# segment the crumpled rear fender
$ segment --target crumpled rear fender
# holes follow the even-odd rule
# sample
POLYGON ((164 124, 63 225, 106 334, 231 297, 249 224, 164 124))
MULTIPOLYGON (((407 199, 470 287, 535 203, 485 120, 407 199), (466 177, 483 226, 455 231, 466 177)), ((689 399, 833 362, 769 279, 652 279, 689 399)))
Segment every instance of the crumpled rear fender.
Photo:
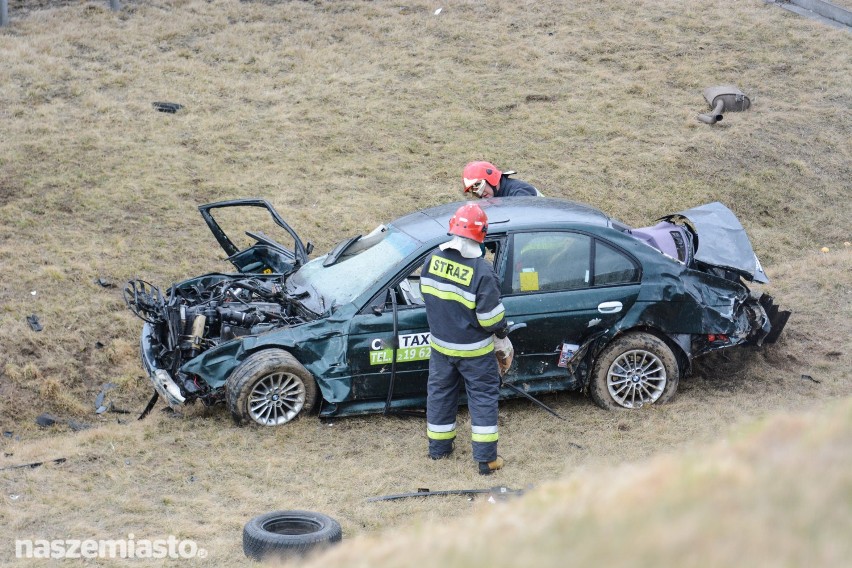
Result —
POLYGON ((622 326, 629 327, 645 326, 662 330, 667 334, 710 334, 741 335, 748 325, 744 307, 750 299, 750 291, 742 284, 706 273, 673 264, 673 270, 648 277, 632 311, 622 320, 622 326))
POLYGON ((759 343, 769 330, 768 319, 763 308, 746 287, 739 283, 674 264, 675 269, 667 273, 660 273, 646 279, 643 289, 630 311, 614 326, 601 335, 593 338, 583 359, 584 363, 575 368, 574 375, 582 384, 587 385, 592 369, 592 363, 612 340, 625 333, 641 331, 654 334, 666 341, 678 358, 684 374, 689 374, 693 358, 709 351, 748 342, 759 343), (726 337, 725 341, 708 341, 710 335, 726 337))

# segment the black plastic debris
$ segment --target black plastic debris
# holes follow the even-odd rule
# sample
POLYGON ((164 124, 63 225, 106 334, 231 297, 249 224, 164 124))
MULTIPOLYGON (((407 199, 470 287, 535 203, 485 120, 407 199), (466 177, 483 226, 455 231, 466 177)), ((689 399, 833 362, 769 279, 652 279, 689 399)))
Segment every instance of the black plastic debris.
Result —
POLYGON ((143 411, 137 419, 138 420, 143 420, 151 411, 154 407, 159 397, 158 393, 155 391, 152 397, 148 403, 143 411))
POLYGON ((3 437, 5 437, 9 438, 13 437, 14 433, 13 431, 3 431, 3 437))
POLYGON ((39 315, 33 314, 26 318, 27 322, 33 331, 39 332, 43 330, 43 327, 40 322, 39 315))
POLYGON ((56 464, 61 464, 66 462, 68 458, 58 458, 42 462, 35 462, 24 464, 4 467, 0 468, 0 470, 6 470, 21 469, 28 468, 33 469, 49 463, 56 464))
POLYGON ((42 427, 48 427, 52 426, 56 424, 56 418, 49 414, 41 414, 35 420, 38 425, 42 427))
POLYGON ((101 349, 105 347, 105 344, 100 341, 96 341, 95 346, 96 349, 101 349))
POLYGON ((94 282, 98 285, 105 288, 116 288, 117 286, 116 284, 108 280, 98 277, 94 282))
POLYGON ((152 104, 155 109, 161 112, 171 113, 175 113, 184 106, 178 103, 162 102, 153 102, 152 104))
POLYGON ((806 374, 802 374, 801 377, 804 380, 809 380, 815 383, 819 384, 821 383, 820 381, 815 379, 811 376, 806 374))

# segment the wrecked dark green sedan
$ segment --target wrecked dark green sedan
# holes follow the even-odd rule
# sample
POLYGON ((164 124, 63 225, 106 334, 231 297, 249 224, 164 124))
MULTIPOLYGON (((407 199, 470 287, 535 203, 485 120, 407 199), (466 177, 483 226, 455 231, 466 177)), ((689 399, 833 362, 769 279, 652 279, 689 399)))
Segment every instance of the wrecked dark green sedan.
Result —
MULTIPOLYGON (((128 282, 123 291, 129 307, 145 321, 141 341, 142 360, 157 394, 174 408, 199 400, 206 405, 225 403, 237 421, 275 427, 317 408, 321 417, 424 408, 430 349, 426 314, 419 288, 419 272, 426 256, 447 238, 448 222, 459 202, 414 212, 365 234, 346 239, 322 256, 309 260, 311 249, 265 200, 245 199, 203 205, 198 209, 235 269, 196 277, 171 286, 165 293, 141 279, 128 282), (255 216, 270 234, 245 223, 255 216)), ((481 200, 490 221, 484 250, 500 278, 507 319, 523 326, 511 335, 516 354, 501 391, 503 397, 581 389, 603 408, 634 408, 670 400, 695 357, 722 348, 775 341, 790 315, 778 309, 769 295, 752 292, 745 283, 768 281, 739 221, 722 203, 712 203, 660 218, 655 226, 633 229, 588 206, 564 200, 526 197, 481 200)))

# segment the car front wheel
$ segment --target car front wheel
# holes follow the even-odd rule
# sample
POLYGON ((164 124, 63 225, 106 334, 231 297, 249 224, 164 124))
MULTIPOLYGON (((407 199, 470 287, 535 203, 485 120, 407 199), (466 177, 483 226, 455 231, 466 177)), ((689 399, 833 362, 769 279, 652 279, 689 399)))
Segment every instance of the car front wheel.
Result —
POLYGON ((679 377, 679 369, 676 357, 666 343, 661 339, 651 334, 639 332, 626 334, 618 338, 605 348, 597 359, 589 387, 589 394, 598 405, 606 409, 637 409, 646 404, 664 403, 672 398, 677 388, 679 377))
POLYGON ((291 421, 301 413, 310 411, 316 402, 317 388, 313 376, 289 353, 280 349, 267 349, 251 355, 234 370, 227 381, 226 387, 228 408, 238 423, 253 422, 262 426, 278 426, 291 421))

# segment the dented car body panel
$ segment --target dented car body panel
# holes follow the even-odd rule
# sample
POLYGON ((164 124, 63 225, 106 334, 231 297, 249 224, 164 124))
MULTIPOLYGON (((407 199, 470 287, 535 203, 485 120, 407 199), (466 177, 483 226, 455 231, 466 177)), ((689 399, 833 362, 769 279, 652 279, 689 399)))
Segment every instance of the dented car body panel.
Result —
MULTIPOLYGON (((460 202, 408 214, 363 236, 346 239, 323 256, 307 261, 310 249, 266 201, 253 199, 203 205, 198 209, 238 272, 234 274, 212 273, 173 285, 166 295, 150 292, 141 281, 129 283, 125 295, 131 308, 146 321, 142 335, 143 360, 156 390, 173 406, 199 400, 207 404, 222 403, 230 374, 253 354, 271 348, 289 351, 315 380, 321 394, 322 417, 422 407, 425 403, 429 348, 425 309, 419 291, 419 271, 426 256, 447 238, 447 224, 460 202), (294 244, 287 247, 267 234, 246 230, 255 243, 241 249, 213 218, 219 210, 243 207, 265 209, 294 244)), ((520 386, 529 394, 586 388, 597 357, 616 337, 638 330, 663 338, 687 370, 692 359, 710 351, 742 344, 760 344, 770 331, 769 296, 754 294, 740 278, 762 282, 767 279, 737 218, 721 204, 710 204, 661 218, 662 224, 634 230, 587 206, 559 199, 533 198, 494 198, 479 201, 490 220, 485 247, 501 282, 507 320, 528 325, 512 334, 516 361, 503 381, 520 386), (718 234, 728 236, 720 246, 718 234)), ((518 396, 504 386, 502 397, 518 396)))
POLYGON ((700 240, 697 244, 695 256, 696 261, 706 266, 731 270, 737 272, 750 281, 767 283, 768 279, 753 249, 744 229, 734 214, 721 203, 714 202, 661 218, 663 220, 674 223, 689 222, 692 226, 696 235, 700 235, 700 240))

